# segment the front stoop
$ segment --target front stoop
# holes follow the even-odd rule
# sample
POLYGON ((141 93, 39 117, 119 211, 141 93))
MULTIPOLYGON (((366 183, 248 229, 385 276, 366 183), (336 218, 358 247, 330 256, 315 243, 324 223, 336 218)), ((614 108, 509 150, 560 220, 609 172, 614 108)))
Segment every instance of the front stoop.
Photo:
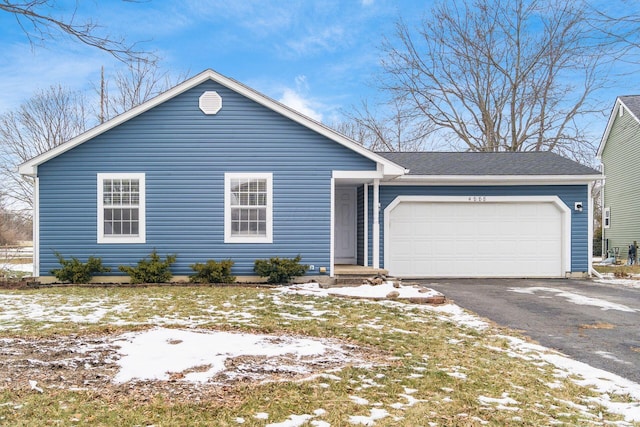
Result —
POLYGON ((371 279, 380 276, 385 276, 389 280, 393 280, 387 277, 388 271, 384 269, 379 269, 355 265, 336 265, 334 271, 335 284, 331 286, 358 286, 366 283, 367 279, 371 279))

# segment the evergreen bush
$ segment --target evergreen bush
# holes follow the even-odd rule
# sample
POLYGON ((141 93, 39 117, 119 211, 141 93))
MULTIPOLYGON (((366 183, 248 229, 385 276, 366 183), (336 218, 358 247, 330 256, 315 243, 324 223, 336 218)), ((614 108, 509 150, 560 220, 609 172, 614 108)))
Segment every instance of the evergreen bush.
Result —
POLYGON ((178 259, 176 254, 166 256, 165 260, 162 260, 154 248, 148 259, 145 257, 137 263, 137 267, 126 266, 124 265, 119 266, 119 270, 129 275, 131 279, 130 283, 134 284, 147 283, 162 283, 169 282, 173 276, 170 270, 170 266, 178 259))
POLYGON ((111 268, 103 266, 101 258, 90 256, 85 264, 78 259, 74 257, 67 261, 60 253, 55 252, 55 255, 62 267, 58 269, 53 269, 50 271, 60 282, 69 282, 75 284, 87 283, 90 282, 94 274, 102 272, 110 272, 111 268))
POLYGON ((289 283, 292 278, 304 275, 310 266, 301 264, 300 265, 301 255, 299 255, 294 258, 285 258, 273 257, 268 260, 256 260, 254 264, 254 271, 261 277, 267 277, 268 283, 277 284, 289 283))
POLYGON ((231 275, 231 269, 235 262, 229 259, 228 259, 218 262, 214 260, 209 260, 204 263, 197 263, 190 265, 191 269, 195 271, 195 274, 189 276, 189 281, 192 283, 235 283, 236 277, 231 275))

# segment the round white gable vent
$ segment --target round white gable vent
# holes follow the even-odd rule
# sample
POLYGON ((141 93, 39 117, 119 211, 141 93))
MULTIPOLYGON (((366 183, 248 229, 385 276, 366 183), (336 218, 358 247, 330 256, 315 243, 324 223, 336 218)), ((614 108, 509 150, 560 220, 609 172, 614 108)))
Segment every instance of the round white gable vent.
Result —
POLYGON ((206 91, 200 96, 199 101, 199 107, 205 114, 210 115, 214 115, 221 109, 222 105, 222 99, 218 93, 214 91, 206 91))

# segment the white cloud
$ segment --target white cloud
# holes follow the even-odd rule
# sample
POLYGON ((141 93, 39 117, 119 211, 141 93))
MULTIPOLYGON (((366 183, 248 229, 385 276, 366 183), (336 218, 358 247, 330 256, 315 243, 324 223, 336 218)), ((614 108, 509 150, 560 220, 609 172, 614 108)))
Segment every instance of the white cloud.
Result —
POLYGON ((339 26, 333 26, 318 30, 314 28, 310 30, 309 34, 290 40, 286 43, 287 48, 299 55, 304 55, 313 54, 319 51, 326 51, 330 52, 334 51, 339 47, 344 45, 347 38, 344 29, 339 26))
POLYGON ((314 109, 312 100, 304 98, 301 94, 290 88, 285 88, 282 96, 278 101, 297 111, 317 121, 322 121, 322 114, 315 109, 314 109))

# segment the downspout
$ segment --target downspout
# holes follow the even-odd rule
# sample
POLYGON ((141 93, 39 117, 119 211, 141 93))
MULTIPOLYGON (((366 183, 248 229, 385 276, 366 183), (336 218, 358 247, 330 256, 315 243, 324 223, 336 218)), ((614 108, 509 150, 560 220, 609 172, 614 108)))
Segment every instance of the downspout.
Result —
POLYGON ((590 182, 587 189, 588 193, 588 273, 590 277, 594 275, 598 276, 599 274, 593 267, 593 218, 594 220, 593 210, 594 204, 592 194, 593 183, 590 182))
POLYGON ((32 260, 33 264, 33 277, 40 277, 39 264, 39 250, 40 246, 39 225, 39 178, 37 174, 37 168, 34 175, 34 183, 33 206, 33 223, 32 225, 33 229, 32 233, 33 243, 33 256, 32 260))
MULTIPOLYGON (((605 230, 604 227, 604 179, 600 181, 601 185, 600 196, 601 220, 601 256, 603 260, 605 256, 604 253, 605 230)), ((598 278, 599 279, 603 279, 603 275, 596 270, 593 266, 592 259, 592 253, 593 251, 591 247, 590 254, 590 261, 589 266, 590 270, 590 274, 598 278)), ((593 209, 590 205, 590 211, 591 215, 590 222, 590 232, 593 225, 593 209)), ((601 162, 601 172, 605 175, 603 170, 604 166, 601 162)), ((591 246, 593 246, 593 235, 590 238, 591 246)), ((593 198, 590 199, 591 205, 593 205, 593 198)), ((588 188, 591 190, 591 183, 588 188)))

